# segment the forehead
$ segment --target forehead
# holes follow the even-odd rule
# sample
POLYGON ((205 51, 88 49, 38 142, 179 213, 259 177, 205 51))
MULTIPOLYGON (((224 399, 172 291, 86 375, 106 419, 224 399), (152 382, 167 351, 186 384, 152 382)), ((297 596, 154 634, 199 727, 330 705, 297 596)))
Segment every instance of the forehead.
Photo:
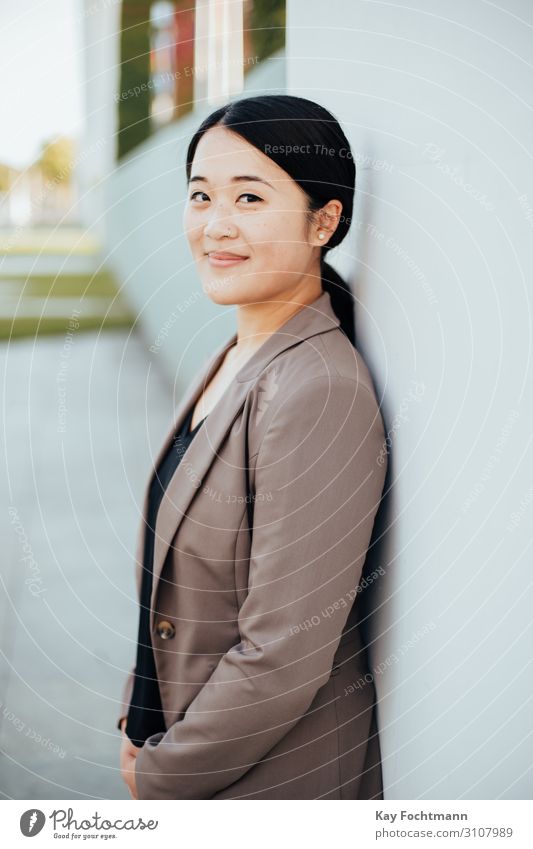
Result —
POLYGON ((198 143, 193 160, 191 171, 191 176, 200 175, 210 180, 225 180, 237 175, 252 174, 268 180, 288 184, 293 182, 289 175, 264 153, 241 137, 227 128, 217 126, 206 131, 198 143))

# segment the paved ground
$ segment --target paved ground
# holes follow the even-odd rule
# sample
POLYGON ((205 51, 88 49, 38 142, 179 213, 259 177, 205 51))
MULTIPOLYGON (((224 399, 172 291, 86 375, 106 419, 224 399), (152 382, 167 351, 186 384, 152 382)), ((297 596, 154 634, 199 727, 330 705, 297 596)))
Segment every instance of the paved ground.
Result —
POLYGON ((124 678, 134 659, 138 610, 135 594, 133 556, 143 490, 150 464, 172 419, 173 400, 160 375, 151 366, 140 340, 128 330, 112 330, 102 334, 75 330, 70 334, 15 341, 0 345, 0 373, 3 399, 0 468, 0 530, 2 546, 0 577, 0 799, 101 799, 130 798, 118 771, 120 735, 115 725, 124 678))

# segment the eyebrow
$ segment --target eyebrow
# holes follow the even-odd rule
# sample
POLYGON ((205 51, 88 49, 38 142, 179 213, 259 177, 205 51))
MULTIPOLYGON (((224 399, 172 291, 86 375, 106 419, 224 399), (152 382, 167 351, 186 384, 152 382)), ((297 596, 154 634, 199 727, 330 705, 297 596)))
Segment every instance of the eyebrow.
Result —
MULTIPOLYGON (((241 175, 232 177, 230 181, 231 183, 248 182, 259 182, 264 184, 274 189, 271 183, 257 176, 251 175, 241 175)), ((190 178, 189 183, 196 182, 204 182, 208 183, 208 180, 206 178, 199 175, 195 175, 190 178)))

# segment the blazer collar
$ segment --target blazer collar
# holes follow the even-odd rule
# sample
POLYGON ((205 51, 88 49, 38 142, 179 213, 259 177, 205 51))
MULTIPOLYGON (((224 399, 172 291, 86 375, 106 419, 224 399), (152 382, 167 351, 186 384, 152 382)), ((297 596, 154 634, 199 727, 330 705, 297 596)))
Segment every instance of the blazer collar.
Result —
MULTIPOLYGON (((263 343, 237 373, 203 423, 185 452, 168 486, 160 504, 156 521, 154 551, 151 614, 151 626, 154 627, 153 613, 158 581, 171 543, 195 493, 203 485, 203 480, 225 437, 243 407, 250 388, 247 383, 257 377, 270 362, 283 351, 319 333, 335 329, 341 323, 332 309, 329 292, 325 291, 311 304, 305 305, 272 334, 263 343)), ((148 494, 155 469, 170 446, 176 432, 182 425, 187 414, 196 402, 221 363, 226 352, 238 338, 236 333, 216 350, 207 363, 193 379, 176 408, 174 422, 155 460, 153 470, 145 490, 143 509, 143 531, 140 535, 137 552, 137 585, 140 593, 143 566, 144 544, 148 494)))
MULTIPOLYGON (((282 351, 318 333, 333 329, 341 323, 332 309, 329 291, 324 291, 312 304, 305 305, 294 315, 272 334, 267 339, 245 364, 235 376, 237 382, 248 381, 257 377, 269 362, 282 351)), ((237 333, 231 339, 232 344, 236 341, 237 333)))

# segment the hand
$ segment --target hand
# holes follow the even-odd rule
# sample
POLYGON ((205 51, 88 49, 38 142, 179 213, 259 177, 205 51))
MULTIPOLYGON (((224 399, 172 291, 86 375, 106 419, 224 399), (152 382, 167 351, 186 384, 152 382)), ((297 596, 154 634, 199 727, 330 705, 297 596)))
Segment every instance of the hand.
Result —
POLYGON ((120 764, 122 777, 128 788, 131 798, 138 799, 135 774, 135 761, 140 749, 133 744, 125 732, 125 727, 127 720, 126 716, 121 723, 122 737, 122 741, 120 753, 120 764))

